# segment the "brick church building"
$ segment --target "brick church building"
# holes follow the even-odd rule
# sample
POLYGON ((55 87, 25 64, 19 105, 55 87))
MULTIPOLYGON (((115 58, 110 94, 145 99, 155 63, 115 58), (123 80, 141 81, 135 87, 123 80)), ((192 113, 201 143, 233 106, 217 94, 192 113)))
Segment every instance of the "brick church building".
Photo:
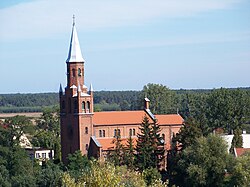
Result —
POLYGON ((139 127, 144 117, 147 116, 152 123, 156 118, 161 129, 161 133, 164 139, 165 145, 165 150, 169 149, 173 134, 178 132, 183 123, 183 118, 177 114, 155 115, 151 113, 149 106, 149 99, 145 98, 145 109, 136 111, 123 111, 101 112, 94 112, 94 105, 93 100, 94 94, 92 84, 88 89, 84 81, 84 70, 85 60, 83 59, 77 34, 74 21, 72 31, 68 56, 66 61, 67 69, 67 84, 64 91, 60 85, 59 95, 60 97, 60 116, 62 161, 66 164, 68 154, 73 153, 77 150, 81 150, 82 154, 99 158, 104 158, 108 151, 114 148, 112 141, 115 135, 120 135, 123 142, 125 143, 127 138, 131 135, 135 143, 137 133, 139 133, 139 127))

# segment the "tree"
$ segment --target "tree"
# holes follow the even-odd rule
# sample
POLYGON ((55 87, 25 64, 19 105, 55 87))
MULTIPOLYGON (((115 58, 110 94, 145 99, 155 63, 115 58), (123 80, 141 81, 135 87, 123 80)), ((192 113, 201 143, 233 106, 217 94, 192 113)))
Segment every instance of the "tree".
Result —
POLYGON ((83 156, 80 150, 79 150, 72 154, 69 154, 68 157, 68 163, 67 168, 69 171, 70 175, 77 179, 81 176, 84 170, 90 166, 90 163, 86 155, 83 156))
POLYGON ((56 160, 60 160, 61 156, 60 134, 59 114, 59 109, 57 108, 45 108, 41 117, 36 121, 38 128, 32 140, 32 143, 34 146, 41 147, 49 149, 54 149, 55 153, 55 158, 56 160))
POLYGON ((236 163, 233 167, 231 179, 231 185, 234 186, 250 186, 250 153, 248 153, 240 157, 236 158, 236 163))
POLYGON ((183 170, 182 166, 177 165, 183 157, 183 151, 188 147, 195 144, 198 138, 202 137, 202 133, 201 129, 197 126, 193 118, 190 117, 185 123, 183 127, 181 127, 180 131, 174 137, 173 135, 172 141, 171 148, 168 152, 167 159, 167 174, 168 172, 170 186, 175 185, 173 184, 180 186, 184 184, 186 182, 184 182, 185 170, 183 170))
POLYGON ((122 141, 120 136, 121 135, 117 134, 112 141, 113 144, 115 144, 114 149, 115 150, 110 150, 110 151, 107 156, 108 156, 108 160, 113 163, 115 164, 113 165, 119 165, 119 166, 124 164, 125 148, 122 143, 121 141, 122 141))
POLYGON ((143 119, 140 129, 140 133, 137 135, 138 137, 137 141, 135 159, 135 163, 139 170, 142 171, 148 168, 157 168, 157 167, 160 163, 164 157, 164 150, 163 143, 164 145, 163 139, 160 135, 160 130, 159 126, 156 121, 153 121, 152 125, 149 121, 149 119, 146 115, 143 119))
POLYGON ((147 168, 154 167, 152 168, 156 167, 156 161, 153 154, 154 148, 152 145, 151 132, 151 126, 149 120, 147 116, 146 115, 143 119, 142 123, 140 128, 139 128, 141 132, 136 136, 138 136, 136 148, 136 165, 140 171, 142 171, 147 168))
POLYGON ((230 153, 234 154, 234 148, 241 148, 243 145, 243 143, 242 130, 237 127, 234 131, 233 134, 234 134, 231 145, 230 149, 230 153))
POLYGON ((146 85, 143 88, 140 100, 140 102, 142 102, 144 97, 150 98, 151 102, 150 108, 153 114, 163 114, 176 112, 176 109, 174 105, 175 93, 165 86, 157 84, 150 84, 150 83, 146 85))
POLYGON ((127 165, 127 166, 129 169, 133 169, 134 168, 134 164, 135 156, 134 157, 135 152, 133 142, 133 140, 131 136, 129 136, 129 138, 127 140, 127 144, 124 157, 124 164, 127 165))
POLYGON ((225 174, 227 167, 227 161, 229 158, 227 151, 226 144, 221 137, 216 136, 211 134, 206 137, 202 137, 198 138, 196 142, 185 149, 181 158, 177 163, 178 167, 183 170, 184 176, 183 174, 184 183, 178 186, 223 186, 224 182, 225 174))

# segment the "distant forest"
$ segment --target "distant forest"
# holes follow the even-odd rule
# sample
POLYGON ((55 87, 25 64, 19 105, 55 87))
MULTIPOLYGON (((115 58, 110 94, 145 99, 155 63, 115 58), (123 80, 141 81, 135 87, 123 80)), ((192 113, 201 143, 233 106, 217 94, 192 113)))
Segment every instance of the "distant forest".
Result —
MULTIPOLYGON (((0 94, 0 113, 11 113, 34 112, 42 112, 44 108, 53 107, 59 107, 59 93, 46 93, 24 94, 0 94)), ((94 91, 94 97, 95 111, 109 111, 132 110, 139 110, 143 108, 143 98, 148 95, 145 95, 145 90, 140 91, 94 91)), ((180 113, 182 109, 183 101, 187 96, 208 94, 214 90, 208 89, 195 89, 189 90, 182 89, 178 90, 168 90, 174 93, 174 99, 172 94, 170 99, 174 100, 174 104, 169 105, 169 110, 167 110, 167 113, 175 113, 178 109, 180 113)), ((250 93, 250 87, 247 88, 238 88, 239 90, 243 90, 250 93)), ((161 92, 161 90, 156 90, 156 92, 161 92)), ((150 100, 155 99, 153 98, 149 98, 150 100)), ((228 90, 235 90, 232 88, 228 90)), ((152 97, 152 94, 148 94, 152 97)), ((158 113, 162 113, 159 110, 158 113)))

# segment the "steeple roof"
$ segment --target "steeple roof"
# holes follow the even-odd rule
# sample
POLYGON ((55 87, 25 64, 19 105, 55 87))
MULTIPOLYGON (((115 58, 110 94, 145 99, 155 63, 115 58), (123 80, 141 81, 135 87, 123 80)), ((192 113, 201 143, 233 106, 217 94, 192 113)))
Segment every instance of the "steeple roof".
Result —
POLYGON ((81 51, 79 42, 76 29, 75 25, 74 16, 73 18, 73 24, 71 38, 69 51, 67 60, 66 61, 67 63, 74 62, 85 62, 85 60, 83 59, 81 51))

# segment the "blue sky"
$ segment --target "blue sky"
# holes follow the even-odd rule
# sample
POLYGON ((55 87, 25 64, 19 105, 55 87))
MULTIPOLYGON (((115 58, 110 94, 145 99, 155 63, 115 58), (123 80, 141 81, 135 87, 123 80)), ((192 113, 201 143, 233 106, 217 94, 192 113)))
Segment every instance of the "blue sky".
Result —
POLYGON ((62 0, 9 0, 2 0, 0 4, 0 93, 14 93, 57 92, 60 84, 66 85, 66 63, 72 26, 72 15, 75 14, 77 31, 83 55, 86 61, 85 68, 85 78, 87 87, 91 82, 95 90, 141 90, 146 83, 156 83, 165 85, 172 89, 186 89, 230 87, 245 87, 250 85, 250 0, 158 0, 128 0, 124 1, 110 0, 103 1, 99 0, 74 0, 70 1, 62 0))

